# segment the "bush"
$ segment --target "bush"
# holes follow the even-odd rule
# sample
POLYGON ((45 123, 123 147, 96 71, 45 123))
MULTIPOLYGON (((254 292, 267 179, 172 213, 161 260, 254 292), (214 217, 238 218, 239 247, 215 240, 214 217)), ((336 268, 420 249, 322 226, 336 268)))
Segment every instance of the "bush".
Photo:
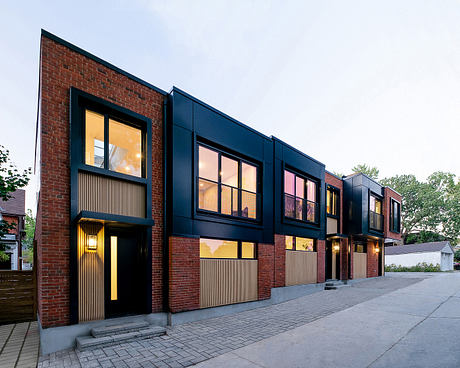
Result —
POLYGON ((441 271, 440 266, 439 264, 434 265, 430 263, 429 265, 425 262, 424 262, 422 263, 418 263, 417 265, 408 267, 409 266, 403 266, 394 264, 388 265, 385 266, 385 272, 439 272, 441 271))

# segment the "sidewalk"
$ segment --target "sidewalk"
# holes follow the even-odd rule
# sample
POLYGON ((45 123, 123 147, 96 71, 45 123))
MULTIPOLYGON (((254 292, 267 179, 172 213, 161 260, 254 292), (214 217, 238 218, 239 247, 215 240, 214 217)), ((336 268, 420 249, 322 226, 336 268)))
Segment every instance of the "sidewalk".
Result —
MULTIPOLYGON (((264 340, 309 324, 324 317, 421 281, 427 275, 421 275, 416 278, 381 278, 362 281, 349 288, 331 291, 322 291, 283 303, 230 315, 181 325, 168 329, 167 336, 138 341, 105 348, 82 352, 71 350, 40 357, 39 367, 61 367, 65 364, 74 367, 127 367, 131 368, 142 367, 187 367, 264 340)), ((228 366, 227 361, 222 366, 228 366)))
POLYGON ((0 327, 0 368, 31 367, 37 367, 39 348, 39 335, 37 322, 25 322, 16 324, 2 325, 0 327))
MULTIPOLYGON (((434 274, 420 282, 359 304, 308 324, 225 354, 197 365, 197 368, 218 367, 341 367, 370 367, 374 368, 393 367, 460 367, 460 351, 458 344, 460 337, 460 273, 434 274)), ((394 275, 393 279, 409 279, 417 275, 394 275)))

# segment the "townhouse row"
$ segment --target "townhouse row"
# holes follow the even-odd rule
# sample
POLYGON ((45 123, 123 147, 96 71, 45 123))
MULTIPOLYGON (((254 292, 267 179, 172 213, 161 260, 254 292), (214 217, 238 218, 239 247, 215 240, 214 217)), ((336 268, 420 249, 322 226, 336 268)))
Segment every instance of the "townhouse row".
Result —
POLYGON ((51 336, 56 327, 75 325, 122 316, 184 312, 240 303, 269 299, 273 290, 307 284, 321 284, 330 279, 344 280, 380 276, 384 274, 384 243, 400 241, 400 194, 360 173, 340 178, 326 171, 325 165, 275 137, 267 137, 175 87, 168 93, 47 32, 42 30, 40 57, 40 93, 36 168, 40 183, 35 240, 37 244, 38 308, 40 327, 51 336))

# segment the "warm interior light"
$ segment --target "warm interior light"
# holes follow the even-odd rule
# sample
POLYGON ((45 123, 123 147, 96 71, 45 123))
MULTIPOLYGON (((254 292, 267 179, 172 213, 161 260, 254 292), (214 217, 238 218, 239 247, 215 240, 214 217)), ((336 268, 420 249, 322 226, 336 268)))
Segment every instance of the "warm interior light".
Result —
POLYGON ((128 166, 126 166, 125 169, 126 171, 130 171, 130 167, 128 166))
POLYGON ((139 153, 137 153, 136 156, 137 158, 141 158, 141 154, 139 153))
POLYGON ((97 235, 88 235, 87 238, 87 250, 89 250, 93 251, 97 250, 97 235))
POLYGON ((111 236, 110 239, 110 243, 111 247, 110 251, 111 259, 111 301, 116 300, 118 299, 117 294, 117 237, 115 236, 111 236))
POLYGON ((200 183, 199 186, 202 187, 205 185, 202 183, 200 183))

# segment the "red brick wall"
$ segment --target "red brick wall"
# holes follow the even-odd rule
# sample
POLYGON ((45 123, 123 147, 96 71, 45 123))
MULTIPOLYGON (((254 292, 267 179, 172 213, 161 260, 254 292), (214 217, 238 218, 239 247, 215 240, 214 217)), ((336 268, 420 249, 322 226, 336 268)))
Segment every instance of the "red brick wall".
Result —
POLYGON ((390 238, 398 240, 402 240, 401 233, 395 233, 390 230, 390 215, 391 199, 395 199, 397 201, 401 203, 402 199, 400 195, 390 188, 385 187, 384 192, 384 238, 390 238))
POLYGON ((40 91, 41 95, 40 170, 40 193, 39 206, 41 210, 40 229, 41 235, 38 239, 38 254, 40 258, 38 273, 38 305, 42 327, 67 325, 70 321, 69 300, 69 255, 70 233, 69 213, 70 209, 69 106, 69 89, 73 86, 99 97, 148 117, 152 120, 152 216, 155 222, 152 232, 152 311, 159 311, 162 307, 162 271, 161 262, 162 256, 163 218, 162 149, 163 95, 80 54, 42 35, 40 64, 41 80, 40 91))
POLYGON ((260 244, 259 242, 258 247, 258 300, 269 299, 271 296, 271 289, 274 284, 274 256, 275 248, 273 244, 260 244))
POLYGON ((274 287, 285 287, 285 260, 286 256, 285 243, 285 236, 283 235, 275 234, 275 245, 274 253, 275 251, 274 268, 274 287))
POLYGON ((376 242, 372 241, 368 241, 367 244, 367 277, 377 277, 378 275, 378 254, 379 253, 375 252, 376 242))
POLYGON ((169 237, 169 307, 171 312, 175 313, 188 310, 199 309, 200 305, 200 243, 198 238, 174 237, 169 237))
POLYGON ((329 184, 335 187, 340 189, 339 208, 339 216, 340 216, 338 225, 338 229, 337 229, 339 233, 342 233, 343 229, 343 181, 332 175, 326 172, 325 175, 325 180, 326 184, 329 184))
POLYGON ((317 240, 317 282, 320 283, 325 282, 325 240, 317 240))
POLYGON ((350 237, 348 238, 348 242, 350 246, 350 265, 349 269, 350 271, 349 278, 352 279, 353 279, 353 259, 354 249, 353 247, 354 245, 350 237))
POLYGON ((14 224, 16 226, 8 231, 11 234, 15 234, 17 235, 19 231, 18 226, 19 219, 17 216, 13 216, 3 215, 3 220, 8 223, 10 224, 14 224))
POLYGON ((341 280, 345 280, 349 278, 348 275, 348 240, 346 239, 341 239, 340 242, 340 278, 341 280))

